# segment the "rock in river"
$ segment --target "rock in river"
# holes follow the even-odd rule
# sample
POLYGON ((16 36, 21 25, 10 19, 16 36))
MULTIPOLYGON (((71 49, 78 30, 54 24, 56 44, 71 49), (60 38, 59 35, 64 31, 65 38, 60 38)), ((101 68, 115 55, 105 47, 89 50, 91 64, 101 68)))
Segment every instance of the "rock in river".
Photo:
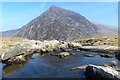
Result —
POLYGON ((70 55, 73 55, 67 52, 62 52, 58 54, 50 54, 53 56, 57 56, 61 58, 64 58, 70 55))
POLYGON ((64 58, 70 55, 68 52, 61 52, 59 55, 60 58, 64 58))
POLYGON ((86 68, 85 75, 87 79, 88 80, 120 80, 120 73, 111 67, 107 67, 92 65, 88 65, 86 68))

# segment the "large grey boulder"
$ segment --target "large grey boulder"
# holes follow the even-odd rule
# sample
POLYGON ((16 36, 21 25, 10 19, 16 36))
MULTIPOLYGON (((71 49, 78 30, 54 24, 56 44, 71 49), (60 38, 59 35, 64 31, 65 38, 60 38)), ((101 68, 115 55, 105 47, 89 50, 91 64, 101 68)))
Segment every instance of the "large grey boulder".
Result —
POLYGON ((120 72, 117 71, 111 67, 107 67, 92 65, 88 65, 86 68, 85 75, 88 80, 120 80, 120 72))

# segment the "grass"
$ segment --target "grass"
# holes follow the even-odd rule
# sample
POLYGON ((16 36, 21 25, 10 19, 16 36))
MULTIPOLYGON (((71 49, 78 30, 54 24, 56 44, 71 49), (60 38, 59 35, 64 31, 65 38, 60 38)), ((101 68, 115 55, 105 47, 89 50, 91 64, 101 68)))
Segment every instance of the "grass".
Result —
POLYGON ((82 39, 78 39, 74 40, 75 42, 83 44, 88 43, 95 45, 107 45, 114 46, 118 46, 118 37, 117 36, 114 36, 110 37, 102 37, 98 38, 100 37, 94 38, 90 38, 82 39))
POLYGON ((1 51, 7 48, 11 47, 11 45, 16 43, 17 42, 21 42, 29 40, 28 39, 17 37, 15 38, 0 38, 0 42, 1 46, 0 47, 0 51, 1 51))
MULTIPOLYGON (((83 44, 88 43, 95 45, 107 45, 114 46, 118 46, 118 37, 117 36, 114 36, 110 37, 103 37, 97 38, 99 37, 95 38, 91 38, 77 39, 73 41, 75 42, 83 44)), ((22 42, 30 40, 25 38, 15 37, 17 38, 0 38, 0 42, 1 46, 0 47, 0 51, 1 51, 7 48, 11 47, 11 45, 16 43, 17 42, 22 42)), ((49 40, 48 39, 48 41, 49 41, 49 40)))

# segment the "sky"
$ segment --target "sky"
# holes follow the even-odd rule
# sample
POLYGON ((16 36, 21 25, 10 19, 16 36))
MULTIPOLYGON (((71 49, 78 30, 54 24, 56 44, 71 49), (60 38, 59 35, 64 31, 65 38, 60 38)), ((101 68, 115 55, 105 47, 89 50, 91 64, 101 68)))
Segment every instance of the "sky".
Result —
POLYGON ((84 16, 89 20, 95 23, 100 23, 112 26, 114 27, 118 25, 118 3, 116 2, 4 2, 0 3, 1 5, 2 3, 2 7, 0 5, 0 7, 2 10, 0 14, 1 21, 0 22, 2 22, 2 25, 0 25, 1 26, 0 31, 4 31, 8 30, 17 29, 23 26, 38 16, 39 16, 51 6, 53 5, 67 9, 74 11, 82 15, 83 16, 84 16))

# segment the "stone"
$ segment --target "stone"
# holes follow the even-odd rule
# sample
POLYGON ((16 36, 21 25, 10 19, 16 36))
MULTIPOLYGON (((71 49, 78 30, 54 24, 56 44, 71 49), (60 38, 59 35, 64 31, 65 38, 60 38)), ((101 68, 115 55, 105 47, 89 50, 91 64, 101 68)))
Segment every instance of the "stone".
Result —
POLYGON ((94 65, 88 65, 86 68, 85 75, 87 79, 88 80, 120 80, 120 74, 119 76, 120 73, 111 67, 98 66, 94 65))
POLYGON ((64 58, 70 55, 68 52, 61 52, 59 55, 60 58, 64 58))

